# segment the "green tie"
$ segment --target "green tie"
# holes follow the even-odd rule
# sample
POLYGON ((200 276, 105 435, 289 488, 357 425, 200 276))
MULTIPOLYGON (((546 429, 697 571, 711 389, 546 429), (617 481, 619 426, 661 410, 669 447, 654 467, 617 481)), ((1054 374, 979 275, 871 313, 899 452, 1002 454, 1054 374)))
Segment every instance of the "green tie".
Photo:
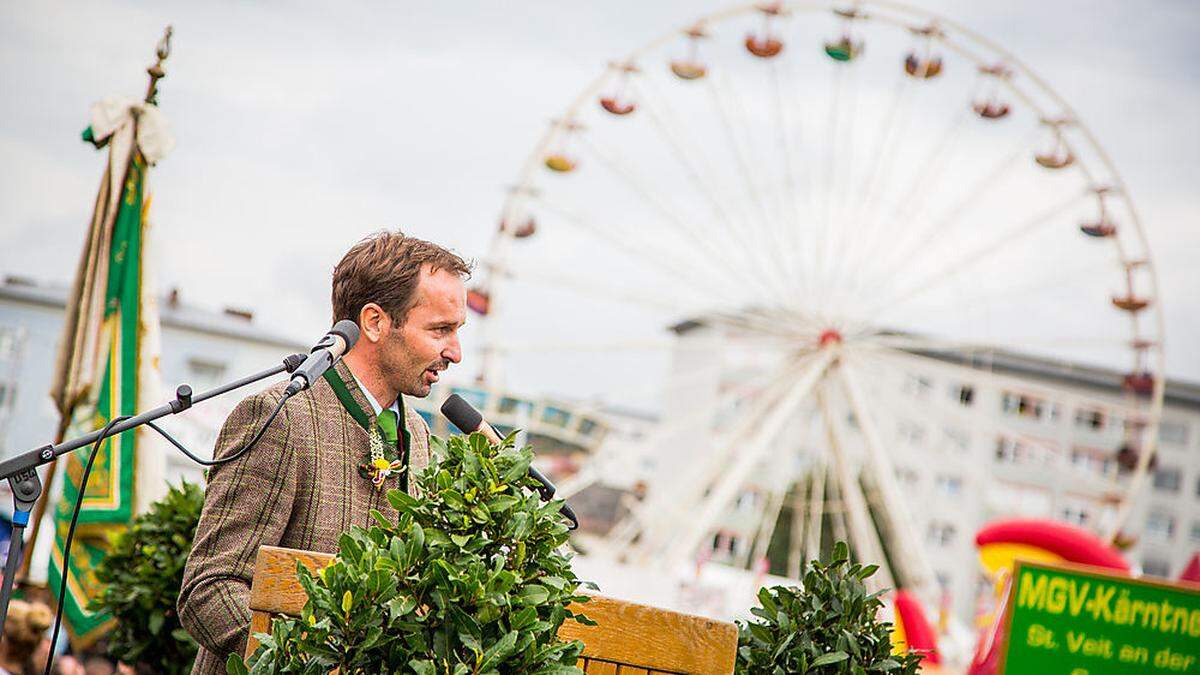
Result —
POLYGON ((391 409, 387 409, 380 412, 377 418, 377 423, 381 432, 385 444, 389 449, 389 455, 395 452, 398 443, 397 416, 395 411, 391 409))

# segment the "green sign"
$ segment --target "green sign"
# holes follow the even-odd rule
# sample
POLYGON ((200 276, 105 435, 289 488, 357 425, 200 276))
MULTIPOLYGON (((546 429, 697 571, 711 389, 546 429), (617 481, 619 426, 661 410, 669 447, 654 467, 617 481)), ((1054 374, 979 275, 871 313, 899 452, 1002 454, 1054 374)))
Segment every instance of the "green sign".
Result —
POLYGON ((1200 673, 1200 588, 1122 577, 1095 568, 1017 562, 1009 598, 1007 642, 1000 672, 1012 675, 1106 675, 1200 673))

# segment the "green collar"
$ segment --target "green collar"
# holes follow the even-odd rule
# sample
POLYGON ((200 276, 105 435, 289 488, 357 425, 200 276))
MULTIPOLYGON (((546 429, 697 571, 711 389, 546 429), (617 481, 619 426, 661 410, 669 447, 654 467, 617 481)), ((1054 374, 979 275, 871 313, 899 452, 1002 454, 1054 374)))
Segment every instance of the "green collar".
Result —
MULTIPOLYGON (((364 429, 368 434, 372 434, 373 415, 364 410, 351 393, 346 383, 334 368, 330 368, 322 375, 330 385, 339 401, 358 425, 364 429)), ((398 395, 397 400, 399 410, 397 424, 399 432, 398 449, 405 467, 409 466, 409 459, 411 443, 406 420, 406 412, 402 396, 398 395)), ((406 470, 401 476, 401 489, 407 492, 408 476, 406 470)))

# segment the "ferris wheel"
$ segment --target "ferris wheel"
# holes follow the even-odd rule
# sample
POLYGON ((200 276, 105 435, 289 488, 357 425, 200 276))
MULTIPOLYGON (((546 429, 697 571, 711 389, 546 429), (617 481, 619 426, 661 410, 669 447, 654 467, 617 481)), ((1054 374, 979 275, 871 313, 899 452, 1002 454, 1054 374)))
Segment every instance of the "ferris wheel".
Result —
POLYGON ((976 432, 1015 438, 1070 480, 1099 482, 1092 494, 1107 515, 1088 524, 1112 539, 1119 535, 1151 462, 1163 393, 1163 325, 1153 260, 1130 195, 1109 157, 1073 109, 1014 54, 952 20, 894 2, 795 2, 741 6, 700 18, 613 61, 553 121, 518 173, 503 209, 480 283, 469 291, 468 304, 484 317, 482 378, 493 387, 545 382, 564 395, 615 402, 660 400, 665 411, 655 431, 664 477, 609 538, 613 547, 645 559, 688 560, 749 480, 765 483, 775 496, 762 506, 763 525, 772 528, 782 494, 790 490, 809 506, 794 527, 800 556, 815 557, 830 528, 866 559, 890 561, 881 581, 928 585, 930 569, 910 516, 924 507, 908 499, 896 478, 897 448, 885 429, 903 415, 940 422, 962 418, 962 397, 897 398, 883 383, 925 372, 1002 385, 1018 415, 976 415, 963 423, 976 432), (1127 469, 1104 476, 1076 476, 1065 447, 1048 445, 1027 423, 1043 403, 1073 410, 1102 410, 1121 427, 1103 449, 1127 469), (1116 393, 1070 388, 996 365, 1013 354, 1052 363, 1082 363, 1120 374, 1116 393))

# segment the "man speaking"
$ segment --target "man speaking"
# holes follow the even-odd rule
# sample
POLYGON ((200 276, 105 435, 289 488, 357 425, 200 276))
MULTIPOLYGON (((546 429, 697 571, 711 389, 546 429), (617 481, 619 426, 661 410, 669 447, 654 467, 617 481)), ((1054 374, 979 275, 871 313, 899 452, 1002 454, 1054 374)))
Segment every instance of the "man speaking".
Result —
MULTIPOLYGON (((248 596, 256 555, 261 544, 334 553, 340 535, 354 525, 371 526, 370 510, 377 510, 393 521, 398 515, 384 496, 388 489, 414 490, 409 474, 429 464, 428 428, 420 416, 404 405, 402 394, 424 398, 443 370, 462 359, 457 332, 465 320, 465 281, 470 267, 457 255, 437 245, 396 232, 380 232, 354 245, 335 268, 332 281, 333 321, 352 319, 361 331, 358 343, 324 377, 288 401, 257 444, 240 459, 210 469, 204 504, 177 605, 181 622, 200 645, 193 674, 224 673, 228 654, 244 650, 250 619, 248 596)), ((286 381, 240 401, 226 421, 217 440, 214 457, 228 457, 252 440, 283 395, 286 381)))

